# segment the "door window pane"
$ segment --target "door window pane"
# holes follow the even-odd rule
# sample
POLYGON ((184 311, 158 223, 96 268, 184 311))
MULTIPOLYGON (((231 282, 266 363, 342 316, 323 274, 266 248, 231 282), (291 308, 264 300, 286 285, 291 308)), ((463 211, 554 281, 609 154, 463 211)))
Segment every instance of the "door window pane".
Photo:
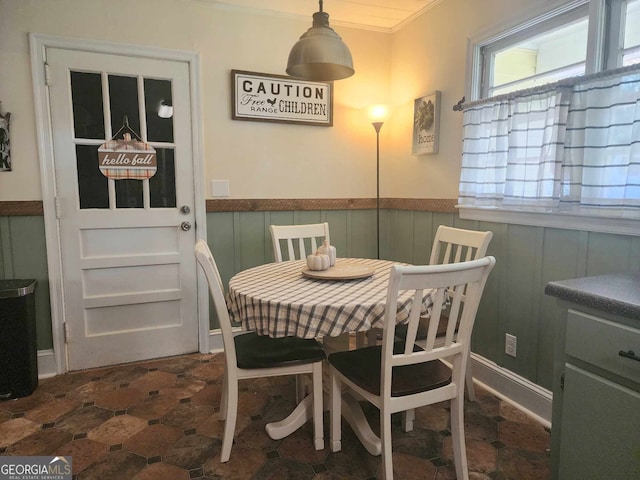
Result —
POLYGON ((109 90, 111 114, 111 124, 113 135, 120 130, 124 123, 124 118, 126 115, 130 127, 140 137, 140 124, 137 79, 138 78, 125 76, 109 75, 109 90))
POLYGON ((109 208, 108 187, 108 179, 99 171, 98 156, 98 146, 92 145, 76 145, 76 157, 80 206, 81 209, 99 208, 104 209, 109 208))
POLYGON ((74 126, 75 138, 100 139, 105 138, 101 73, 88 73, 71 71, 71 84, 73 108, 74 126))
POLYGON ((176 207, 175 169, 174 154, 174 149, 156 148, 157 167, 157 171, 155 175, 149 179, 150 195, 150 206, 153 208, 172 207, 176 207))
POLYGON ((116 202, 116 208, 144 208, 143 197, 143 180, 122 179, 124 180, 115 180, 116 202))
POLYGON ((169 116, 169 112, 165 113, 160 112, 160 106, 173 107, 171 84, 170 80, 161 80, 145 78, 144 83, 147 130, 147 141, 173 143, 173 115, 169 116), (163 114, 163 117, 159 116, 163 114))

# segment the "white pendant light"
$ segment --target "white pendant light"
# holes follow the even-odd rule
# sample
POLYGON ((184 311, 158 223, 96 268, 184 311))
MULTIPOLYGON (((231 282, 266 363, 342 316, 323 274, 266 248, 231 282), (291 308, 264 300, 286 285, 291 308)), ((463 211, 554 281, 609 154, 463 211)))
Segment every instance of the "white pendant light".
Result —
POLYGON ((320 11, 313 14, 313 26, 304 33, 293 47, 289 55, 286 72, 292 77, 314 81, 328 81, 346 78, 354 74, 353 62, 350 50, 335 31, 329 25, 329 15, 323 11, 323 0, 319 0, 320 11))

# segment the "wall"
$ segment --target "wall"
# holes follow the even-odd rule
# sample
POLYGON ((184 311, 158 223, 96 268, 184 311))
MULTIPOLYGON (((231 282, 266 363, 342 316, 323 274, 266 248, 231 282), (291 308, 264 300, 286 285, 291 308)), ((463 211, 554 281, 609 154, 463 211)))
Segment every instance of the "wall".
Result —
MULTIPOLYGON (((375 196, 375 135, 362 110, 366 105, 388 101, 393 106, 392 115, 381 131, 381 197, 456 199, 461 153, 462 115, 450 108, 464 95, 467 39, 519 23, 531 15, 562 2, 540 1, 532 8, 527 0, 445 0, 393 35, 335 27, 353 51, 357 75, 335 83, 335 115, 333 128, 230 121, 229 105, 231 68, 281 74, 291 45, 311 25, 309 21, 252 15, 216 8, 209 2, 180 0, 101 1, 97 0, 0 0, 0 97, 4 111, 12 111, 12 149, 15 171, 0 174, 0 201, 41 200, 28 46, 28 32, 75 36, 200 52, 206 179, 229 179, 233 198, 362 198, 375 196), (435 155, 411 156, 413 99, 435 90, 442 91, 440 152, 435 155)), ((549 389, 555 304, 542 293, 546 281, 617 271, 640 270, 640 238, 516 225, 461 222, 455 214, 390 209, 383 214, 383 257, 417 263, 426 261, 434 229, 441 223, 494 230, 495 236, 489 252, 498 258, 474 337, 474 351, 549 389), (518 335, 519 356, 515 360, 502 354, 505 331, 518 335)), ((304 211, 283 212, 210 212, 207 217, 209 241, 218 257, 225 280, 236 271, 270 260, 268 224, 328 220, 339 251, 352 256, 374 256, 375 210, 304 211)), ((0 278, 23 276, 39 279, 39 349, 51 347, 42 217, 0 216, 0 278)))
POLYGON ((519 24, 532 17, 569 1, 565 0, 531 2, 527 0, 445 0, 392 35, 391 92, 393 114, 389 123, 391 152, 385 152, 386 166, 382 190, 390 197, 435 198, 457 198, 462 149, 462 114, 451 109, 465 95, 468 40, 493 34, 519 24), (436 90, 441 91, 440 130, 440 146, 438 155, 411 156, 411 145, 413 125, 413 100, 436 90))
POLYGON ((0 200, 40 200, 41 196, 28 40, 29 32, 102 40, 198 52, 201 60, 201 82, 206 186, 213 179, 229 179, 232 198, 299 198, 370 197, 375 195, 375 169, 370 167, 375 150, 373 131, 363 110, 369 104, 387 101, 389 92, 390 36, 382 33, 335 27, 350 47, 355 60, 356 76, 335 83, 334 102, 334 124, 332 128, 254 122, 232 121, 230 109, 230 69, 238 69, 283 75, 290 48, 311 25, 311 16, 316 6, 311 2, 307 19, 244 14, 238 11, 216 7, 213 2, 191 0, 1 0, 0 5, 0 96, 3 111, 12 112, 12 155, 14 171, 0 175, 0 200))

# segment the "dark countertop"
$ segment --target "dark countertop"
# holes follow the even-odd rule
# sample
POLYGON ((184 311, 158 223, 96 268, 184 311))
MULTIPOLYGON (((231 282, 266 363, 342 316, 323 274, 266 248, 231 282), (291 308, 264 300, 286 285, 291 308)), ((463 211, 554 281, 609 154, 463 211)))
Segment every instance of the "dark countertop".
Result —
POLYGON ((546 285, 545 293, 567 301, 579 304, 609 313, 633 319, 640 320, 640 273, 636 274, 611 274, 550 282, 546 285))

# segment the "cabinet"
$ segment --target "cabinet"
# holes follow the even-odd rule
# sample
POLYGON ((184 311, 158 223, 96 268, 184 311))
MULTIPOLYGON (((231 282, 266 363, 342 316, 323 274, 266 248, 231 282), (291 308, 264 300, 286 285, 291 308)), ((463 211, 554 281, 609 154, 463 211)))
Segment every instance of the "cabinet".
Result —
POLYGON ((549 283, 545 292, 560 299, 562 317, 558 319, 554 365, 554 389, 552 421, 552 471, 556 480, 599 480, 603 479, 636 480, 640 477, 640 361, 633 356, 640 357, 640 275, 610 275, 549 283), (612 285, 626 288, 609 290, 612 285))

